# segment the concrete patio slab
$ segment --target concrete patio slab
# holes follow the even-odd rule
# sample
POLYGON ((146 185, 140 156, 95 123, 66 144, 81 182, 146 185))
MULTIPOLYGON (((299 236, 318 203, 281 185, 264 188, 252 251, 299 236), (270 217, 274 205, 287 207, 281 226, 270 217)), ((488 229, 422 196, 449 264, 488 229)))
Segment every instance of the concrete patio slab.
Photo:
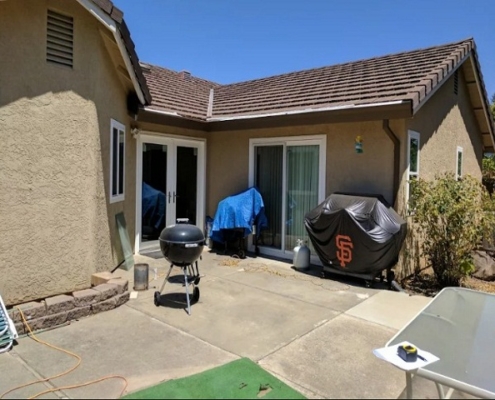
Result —
MULTIPOLYGON (((128 306, 147 314, 230 352, 256 360, 312 330, 316 326, 339 315, 335 311, 256 288, 218 278, 219 279, 201 284, 201 295, 199 303, 192 306, 192 313, 190 317, 183 309, 183 305, 179 308, 171 308, 167 299, 167 292, 163 297, 165 306, 156 307, 151 300, 144 297, 129 301, 128 306)), ((177 285, 173 295, 185 297, 183 287, 177 285)))
POLYGON ((398 398, 405 385, 405 378, 403 373, 375 357, 372 353, 372 349, 380 347, 396 332, 392 329, 344 315, 340 315, 275 353, 260 360, 260 365, 317 394, 323 398, 398 398))
MULTIPOLYGON (((234 360, 236 356, 213 346, 128 307, 123 306, 113 310, 83 319, 69 326, 39 334, 39 338, 79 355, 82 359, 81 365, 69 375, 55 379, 54 384, 61 386, 81 383, 112 374, 124 376, 129 383, 128 391, 134 391, 162 381, 197 373, 234 360)), ((74 358, 40 344, 29 338, 23 338, 14 350, 27 364, 41 375, 47 377, 64 371, 77 363, 74 358)), ((117 398, 124 383, 116 378, 92 385, 66 391, 71 398, 117 398)))
POLYGON ((347 315, 352 316, 398 330, 402 328, 426 306, 432 299, 427 297, 419 296, 409 296, 408 294, 390 291, 381 291, 366 301, 346 311, 347 315))
MULTIPOLYGON (((8 353, 0 355, 0 395, 12 388, 32 382, 37 381, 40 377, 35 374, 31 369, 13 350, 8 353)), ((38 392, 53 388, 54 387, 46 383, 39 383, 20 389, 6 395, 5 398, 14 399, 24 399, 38 392)), ((56 399, 60 398, 56 394, 52 393, 51 394, 44 396, 45 399, 56 399)))
MULTIPOLYGON (((431 299, 381 290, 385 285, 378 283, 376 288, 365 288, 361 281, 341 277, 321 279, 317 267, 305 272, 292 270, 290 263, 261 257, 251 257, 241 260, 205 250, 200 265, 201 281, 200 285, 201 295, 199 302, 193 305, 191 317, 185 311, 185 287, 167 283, 162 297, 163 305, 157 308, 153 301, 154 292, 161 286, 170 265, 162 258, 135 256, 135 262, 149 264, 149 289, 136 292, 137 297, 116 309, 88 317, 59 328, 38 334, 40 338, 80 355, 84 361, 73 373, 53 380, 56 386, 82 383, 108 375, 123 375, 129 383, 128 391, 135 391, 166 380, 190 375, 231 361, 241 356, 257 361, 276 376, 309 398, 334 397, 402 397, 405 384, 404 374, 373 356, 372 349, 382 346, 431 299)), ((45 377, 62 372, 75 364, 75 359, 23 337, 11 352, 0 356, 0 389, 6 390, 16 384, 31 381, 38 376, 45 377)), ((83 398, 116 398, 124 385, 121 380, 113 379, 80 388, 58 392, 58 397, 83 398)), ((24 398, 44 390, 47 386, 41 384, 8 396, 24 398)), ((113 275, 128 278, 130 291, 134 285, 134 272, 116 270, 113 275)), ((417 393, 435 395, 421 383, 417 393)), ((181 268, 173 268, 173 275, 181 275, 181 268)), ((54 393, 41 398, 58 398, 54 393)))
POLYGON ((282 270, 271 265, 250 262, 252 263, 241 265, 236 273, 224 277, 224 279, 233 282, 237 282, 254 288, 258 288, 264 290, 290 298, 312 304, 342 312, 356 305, 378 292, 358 288, 342 283, 294 271, 288 268, 282 270))

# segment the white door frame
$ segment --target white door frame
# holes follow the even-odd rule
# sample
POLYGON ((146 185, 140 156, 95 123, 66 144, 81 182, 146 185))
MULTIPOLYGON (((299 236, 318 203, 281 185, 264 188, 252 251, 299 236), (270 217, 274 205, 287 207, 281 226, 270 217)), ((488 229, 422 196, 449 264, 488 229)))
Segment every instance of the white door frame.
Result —
MULTIPOLYGON (((149 143, 170 146, 169 150, 174 148, 174 152, 177 146, 190 147, 195 147, 198 151, 197 178, 197 197, 196 220, 196 225, 202 230, 204 229, 205 207, 205 190, 206 158, 205 153, 206 139, 200 139, 174 135, 166 135, 155 132, 142 131, 137 138, 136 151, 136 205, 135 248, 134 254, 139 254, 141 246, 142 226, 142 157, 143 143, 149 143)), ((176 190, 176 165, 172 168, 167 168, 167 184, 172 190, 176 190)), ((170 162, 176 162, 175 156, 170 162)))
MULTIPOLYGON (((257 138, 249 140, 249 186, 254 186, 254 151, 256 146, 265 145, 282 145, 284 148, 283 160, 284 172, 286 164, 286 155, 285 148, 289 146, 306 145, 319 145, 319 180, 318 203, 322 202, 325 198, 326 184, 326 135, 313 135, 309 136, 293 136, 285 137, 257 138)), ((284 250, 285 232, 285 223, 282 227, 282 249, 263 248, 260 246, 261 254, 284 258, 293 258, 293 252, 289 250, 284 250)), ((255 250, 252 236, 249 236, 248 248, 251 252, 255 250)), ((310 262, 318 264, 320 259, 312 253, 310 262)), ((286 207, 285 200, 283 200, 282 215, 286 215, 286 207)), ((285 193, 286 189, 286 183, 284 178, 282 192, 285 193)))

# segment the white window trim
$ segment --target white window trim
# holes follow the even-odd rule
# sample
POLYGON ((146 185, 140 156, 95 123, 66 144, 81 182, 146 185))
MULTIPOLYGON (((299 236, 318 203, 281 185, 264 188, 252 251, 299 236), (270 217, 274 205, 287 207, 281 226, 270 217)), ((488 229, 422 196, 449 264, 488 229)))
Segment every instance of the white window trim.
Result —
MULTIPOLYGON (((125 168, 126 140, 126 133, 125 126, 121 123, 111 118, 110 141, 110 179, 109 183, 110 203, 114 203, 125 200, 125 168), (114 146, 113 139, 113 132, 114 128, 124 133, 123 152, 124 156, 123 171, 123 176, 118 178, 120 178, 123 180, 123 189, 122 193, 117 195, 113 195, 113 165, 114 157, 113 150, 114 146)), ((117 170, 118 172, 119 160, 119 152, 116 156, 117 158, 117 170)), ((119 179, 117 182, 117 186, 118 188, 119 179)))
POLYGON ((407 152, 407 171, 406 194, 406 205, 408 205, 410 197, 410 186, 411 176, 416 176, 414 177, 419 178, 420 166, 420 135, 417 131, 408 131, 407 152), (417 164, 417 172, 410 172, 410 162, 411 164, 410 153, 411 148, 410 144, 412 139, 416 139, 418 141, 417 164))
POLYGON ((463 149, 461 146, 457 146, 456 153, 455 173, 456 180, 457 180, 463 176, 463 161, 464 163, 463 149), (461 172, 459 175, 458 171, 459 153, 463 154, 462 155, 461 166, 461 172))

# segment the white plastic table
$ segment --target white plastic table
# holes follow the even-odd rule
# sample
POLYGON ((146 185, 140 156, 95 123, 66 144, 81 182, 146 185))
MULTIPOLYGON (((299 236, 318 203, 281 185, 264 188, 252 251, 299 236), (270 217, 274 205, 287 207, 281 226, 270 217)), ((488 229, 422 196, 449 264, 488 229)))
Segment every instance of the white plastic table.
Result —
POLYGON ((481 398, 495 398, 495 295, 462 288, 449 288, 444 289, 415 317, 387 343, 387 347, 399 344, 404 341, 408 341, 419 348, 438 356, 440 360, 413 371, 406 372, 407 398, 412 398, 412 376, 416 375, 435 382, 440 398, 450 398, 454 389, 481 398), (448 387, 449 391, 445 394, 444 387, 448 387))

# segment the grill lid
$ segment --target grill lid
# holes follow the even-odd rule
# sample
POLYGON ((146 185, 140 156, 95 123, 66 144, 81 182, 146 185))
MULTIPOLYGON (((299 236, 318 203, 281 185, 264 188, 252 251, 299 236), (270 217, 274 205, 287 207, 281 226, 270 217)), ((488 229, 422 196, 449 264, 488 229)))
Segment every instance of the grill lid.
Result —
POLYGON ((161 233, 159 239, 161 241, 169 243, 182 244, 193 244, 191 243, 203 244, 205 240, 203 232, 197 226, 190 224, 180 223, 178 224, 169 226, 164 229, 161 233))

